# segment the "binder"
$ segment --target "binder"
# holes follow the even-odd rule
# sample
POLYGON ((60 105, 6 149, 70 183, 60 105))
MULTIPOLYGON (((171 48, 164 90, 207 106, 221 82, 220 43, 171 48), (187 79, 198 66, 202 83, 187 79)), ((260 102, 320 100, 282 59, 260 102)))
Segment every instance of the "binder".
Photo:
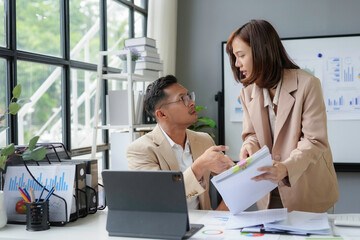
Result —
POLYGON ((268 166, 273 166, 271 156, 268 148, 265 146, 248 158, 240 162, 231 168, 218 175, 213 177, 211 180, 223 199, 232 214, 238 214, 245 210, 257 201, 259 200, 271 191, 277 187, 278 185, 266 180, 256 182, 250 179, 263 173, 265 173, 257 171, 258 168, 268 166))

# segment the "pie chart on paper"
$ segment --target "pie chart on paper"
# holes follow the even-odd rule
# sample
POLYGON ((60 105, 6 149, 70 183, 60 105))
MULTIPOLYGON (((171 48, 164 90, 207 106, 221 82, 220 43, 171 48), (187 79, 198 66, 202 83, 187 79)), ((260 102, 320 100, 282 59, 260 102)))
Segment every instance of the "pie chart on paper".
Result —
POLYGON ((242 232, 241 234, 242 236, 253 237, 261 237, 265 235, 262 233, 247 233, 243 232, 245 233, 242 232))

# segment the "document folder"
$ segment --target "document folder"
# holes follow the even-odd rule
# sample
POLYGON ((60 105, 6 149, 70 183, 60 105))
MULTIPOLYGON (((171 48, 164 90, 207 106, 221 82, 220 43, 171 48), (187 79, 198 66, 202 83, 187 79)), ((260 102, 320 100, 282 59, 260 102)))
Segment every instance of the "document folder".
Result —
POLYGON ((256 170, 259 168, 267 166, 273 166, 272 159, 268 148, 265 146, 245 160, 241 161, 235 166, 212 178, 212 182, 224 200, 225 203, 232 214, 238 214, 245 210, 257 201, 274 189, 278 185, 266 180, 259 181, 257 182, 250 179, 263 173, 256 170))

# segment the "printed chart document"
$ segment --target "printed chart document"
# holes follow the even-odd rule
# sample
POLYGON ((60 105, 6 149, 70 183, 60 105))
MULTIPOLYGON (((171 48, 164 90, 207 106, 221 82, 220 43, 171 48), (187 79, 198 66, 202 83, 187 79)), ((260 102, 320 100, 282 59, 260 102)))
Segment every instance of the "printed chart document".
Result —
MULTIPOLYGON (((67 214, 67 220, 69 220, 73 196, 75 172, 75 165, 48 165, 44 166, 28 166, 29 170, 36 179, 39 182, 49 190, 55 185, 55 189, 54 194, 61 196, 67 201, 67 212, 65 212, 65 202, 53 195, 49 199, 49 218, 50 222, 58 222, 65 221, 65 214, 67 214)), ((29 191, 31 186, 34 190, 35 198, 38 198, 42 190, 42 188, 31 177, 24 166, 12 166, 7 168, 4 187, 5 200, 7 211, 8 221, 25 222, 27 216, 22 212, 17 211, 16 204, 23 200, 20 194, 17 186, 24 187, 29 191)), ((48 194, 45 190, 42 199, 48 194)))
POLYGON ((238 214, 234 215, 230 215, 230 217, 228 221, 227 220, 226 228, 229 229, 237 229, 246 227, 255 226, 267 223, 275 222, 285 220, 287 217, 287 209, 285 208, 282 208, 278 209, 273 209, 261 210, 257 211, 245 212, 238 214))
POLYGON ((278 185, 266 180, 256 182, 256 181, 250 179, 263 173, 256 170, 260 167, 269 166, 273 166, 272 159, 268 148, 265 146, 245 160, 241 161, 235 166, 212 178, 212 182, 224 200, 229 209, 232 214, 237 214, 242 212, 271 191, 278 185))
POLYGON ((240 232, 239 229, 234 230, 232 229, 227 229, 225 226, 228 220, 230 215, 228 211, 210 211, 200 219, 195 222, 200 223, 205 225, 201 230, 191 237, 191 239, 198 240, 206 239, 207 240, 249 240, 254 237, 259 240, 278 240, 281 235, 274 234, 248 233, 240 232))
POLYGON ((277 222, 264 224, 265 229, 271 229, 284 230, 294 234, 331 234, 330 225, 329 225, 327 213, 316 213, 296 211, 290 212, 285 220, 277 222))

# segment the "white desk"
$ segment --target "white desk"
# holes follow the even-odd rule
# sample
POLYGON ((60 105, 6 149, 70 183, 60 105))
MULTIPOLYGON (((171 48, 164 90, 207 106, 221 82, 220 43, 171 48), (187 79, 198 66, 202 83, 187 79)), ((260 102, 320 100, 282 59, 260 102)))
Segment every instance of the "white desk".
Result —
MULTIPOLYGON (((26 231, 26 226, 18 224, 7 224, 4 228, 0 229, 0 239, 12 239, 23 240, 27 239, 42 240, 67 240, 72 239, 76 240, 115 239, 124 239, 133 240, 136 238, 129 238, 109 237, 105 228, 106 222, 107 210, 103 211, 99 211, 95 214, 91 214, 84 218, 81 218, 74 222, 69 223, 62 227, 51 226, 49 230, 34 232, 26 231)), ((334 234, 343 236, 344 240, 351 240, 360 239, 360 228, 337 227, 332 224, 333 215, 329 215, 329 220, 333 229, 334 234)), ((190 211, 190 222, 197 223, 209 211, 190 211)), ((215 236, 207 239, 242 239, 239 230, 232 230, 231 237, 222 237, 216 238, 215 236)), ((292 237, 288 235, 282 235, 277 239, 291 239, 295 240, 305 239, 305 237, 292 237)), ((202 233, 198 233, 199 238, 202 233)), ((256 239, 260 239, 260 237, 256 239)))

